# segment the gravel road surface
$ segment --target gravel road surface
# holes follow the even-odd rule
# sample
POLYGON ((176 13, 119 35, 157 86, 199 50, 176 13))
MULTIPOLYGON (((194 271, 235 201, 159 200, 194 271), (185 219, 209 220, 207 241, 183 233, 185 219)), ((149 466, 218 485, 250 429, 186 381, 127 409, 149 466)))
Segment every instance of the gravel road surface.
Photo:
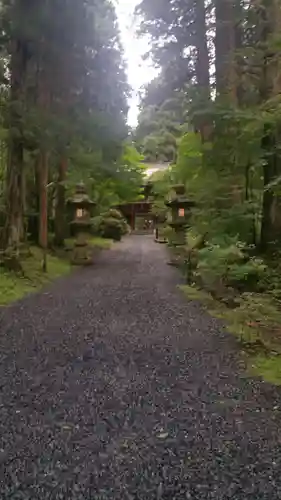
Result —
POLYGON ((247 379, 243 373, 234 339, 223 331, 221 326, 194 303, 188 303, 176 286, 180 278, 176 271, 166 265, 167 256, 163 247, 154 243, 152 237, 132 236, 109 252, 104 252, 93 267, 81 270, 56 282, 42 293, 28 298, 2 311, 0 317, 0 499, 51 500, 187 500, 228 499, 281 500, 281 392, 267 384, 247 379))

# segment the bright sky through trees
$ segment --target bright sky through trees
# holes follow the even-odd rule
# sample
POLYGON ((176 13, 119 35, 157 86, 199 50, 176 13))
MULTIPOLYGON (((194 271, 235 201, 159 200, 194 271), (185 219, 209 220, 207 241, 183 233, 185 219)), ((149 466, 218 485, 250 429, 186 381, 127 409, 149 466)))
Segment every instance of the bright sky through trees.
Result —
POLYGON ((134 24, 134 10, 139 0, 115 0, 116 9, 121 33, 124 50, 128 68, 128 77, 133 93, 130 105, 129 118, 128 116, 129 125, 134 126, 137 124, 138 108, 138 92, 144 84, 152 80, 157 73, 156 69, 150 66, 149 63, 142 60, 142 55, 148 50, 149 46, 148 41, 136 37, 136 27, 134 24))

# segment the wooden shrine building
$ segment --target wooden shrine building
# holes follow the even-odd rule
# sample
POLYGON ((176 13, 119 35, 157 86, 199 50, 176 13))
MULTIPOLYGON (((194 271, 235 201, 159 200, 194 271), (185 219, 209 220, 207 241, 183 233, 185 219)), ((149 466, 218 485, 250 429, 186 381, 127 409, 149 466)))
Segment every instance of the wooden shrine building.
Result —
MULTIPOLYGON (((133 231, 140 232, 153 232, 155 225, 155 216, 151 213, 153 201, 153 187, 152 183, 148 181, 142 187, 141 196, 142 194, 143 199, 129 203, 119 205, 116 208, 121 212, 133 231)), ((170 166, 169 162, 161 162, 157 163, 153 163, 147 164, 147 179, 153 174, 160 171, 164 171, 170 166)))
POLYGON ((142 191, 143 199, 129 203, 127 203, 116 206, 117 209, 121 212, 133 231, 148 232, 152 232, 154 228, 154 217, 151 212, 152 206, 152 195, 151 197, 152 186, 149 182, 142 187, 142 191))

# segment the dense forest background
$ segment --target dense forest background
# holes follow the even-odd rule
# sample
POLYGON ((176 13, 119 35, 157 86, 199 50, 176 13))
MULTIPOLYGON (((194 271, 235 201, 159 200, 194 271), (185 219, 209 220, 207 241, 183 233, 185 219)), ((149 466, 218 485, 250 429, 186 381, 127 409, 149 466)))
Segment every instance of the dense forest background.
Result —
POLYGON ((82 181, 86 182, 89 194, 96 201, 100 211, 122 201, 133 198, 137 195, 142 178, 139 154, 130 141, 127 123, 128 99, 130 93, 115 11, 112 3, 108 0, 50 0, 3 0, 0 4, 0 23, 1 71, 0 100, 1 104, 0 125, 0 236, 2 248, 17 250, 28 238, 31 232, 41 247, 46 248, 48 244, 48 228, 51 220, 55 243, 58 247, 64 243, 66 224, 66 199, 71 194, 76 183, 82 181))
POLYGON ((173 166, 162 178, 162 183, 181 182, 186 184, 189 195, 195 198, 202 209, 197 211, 196 225, 200 231, 208 230, 209 235, 229 235, 257 248, 261 252, 269 252, 279 247, 281 234, 280 190, 281 170, 280 147, 280 30, 281 6, 279 0, 259 0, 250 2, 246 0, 161 0, 154 2, 143 0, 137 8, 140 32, 150 36, 152 49, 149 55, 159 70, 159 76, 142 91, 140 120, 135 135, 136 143, 147 160, 159 160, 172 162, 173 166))

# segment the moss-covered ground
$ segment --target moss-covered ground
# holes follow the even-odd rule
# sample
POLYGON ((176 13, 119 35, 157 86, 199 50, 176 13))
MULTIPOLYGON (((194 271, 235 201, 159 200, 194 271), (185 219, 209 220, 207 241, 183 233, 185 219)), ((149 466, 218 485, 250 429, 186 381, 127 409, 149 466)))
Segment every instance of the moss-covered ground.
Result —
POLYGON ((4 268, 0 267, 0 305, 6 305, 19 299, 33 291, 39 290, 46 284, 61 276, 68 274, 70 271, 71 267, 67 259, 63 259, 53 255, 47 255, 47 273, 43 272, 42 267, 43 258, 41 249, 35 247, 30 247, 30 255, 22 259, 21 263, 23 270, 23 275, 5 270, 4 268))
MULTIPOLYGON (((49 253, 47 257, 47 273, 42 271, 43 257, 42 250, 35 246, 30 248, 29 256, 22 258, 21 263, 24 274, 7 271, 0 266, 0 306, 6 305, 20 299, 29 293, 40 290, 44 286, 59 277, 70 273, 72 268, 69 262, 67 252, 49 253)), ((109 249, 113 241, 97 237, 92 237, 90 241, 91 247, 99 249, 109 249)), ((70 249, 73 244, 74 240, 70 239, 65 242, 70 249)))
POLYGON ((236 336, 241 344, 243 354, 250 374, 256 376, 260 376, 265 380, 277 385, 281 385, 281 304, 275 297, 269 294, 247 293, 242 294, 240 298, 240 306, 230 310, 227 306, 216 300, 207 292, 188 285, 182 285, 181 289, 188 299, 199 301, 208 312, 213 316, 224 321, 227 330, 236 336))

